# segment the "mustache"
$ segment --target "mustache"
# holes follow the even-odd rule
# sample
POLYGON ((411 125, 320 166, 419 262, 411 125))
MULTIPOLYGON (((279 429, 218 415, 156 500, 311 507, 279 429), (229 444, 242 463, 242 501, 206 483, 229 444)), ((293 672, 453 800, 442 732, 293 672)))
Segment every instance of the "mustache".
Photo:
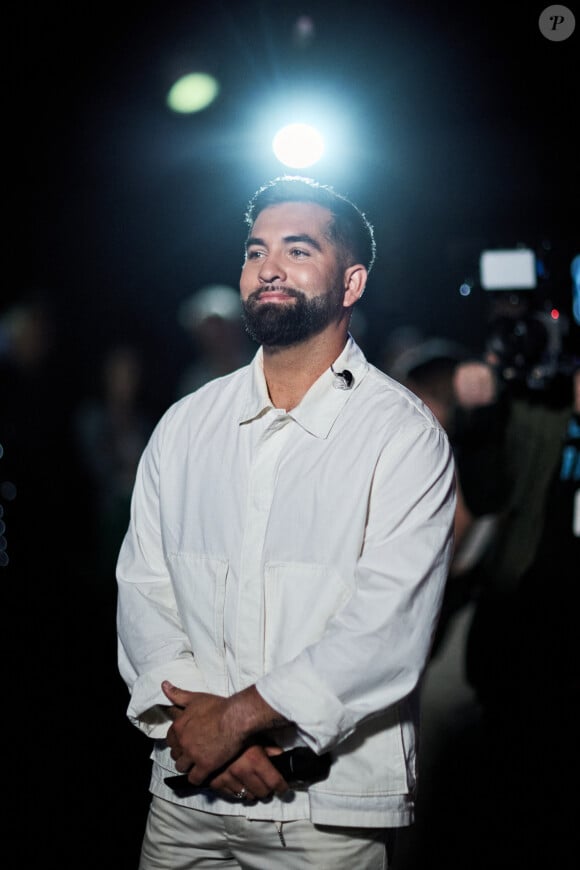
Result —
POLYGON ((296 288, 290 287, 283 285, 269 285, 266 287, 260 287, 255 290, 249 295, 248 300, 259 300, 261 297, 269 292, 279 292, 294 298, 299 298, 304 297, 304 293, 296 288))

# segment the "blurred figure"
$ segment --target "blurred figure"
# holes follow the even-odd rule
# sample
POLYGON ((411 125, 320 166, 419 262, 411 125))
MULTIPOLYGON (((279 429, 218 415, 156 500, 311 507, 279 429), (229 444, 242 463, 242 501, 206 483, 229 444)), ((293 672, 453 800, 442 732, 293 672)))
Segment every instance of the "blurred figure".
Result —
MULTIPOLYGON (((504 496, 498 471, 498 452, 502 437, 498 421, 501 410, 497 398, 497 390, 492 370, 478 361, 472 361, 468 348, 443 337, 423 337, 419 331, 408 328, 395 341, 388 341, 389 353, 383 355, 383 363, 389 366, 387 373, 413 391, 431 410, 449 435, 456 457, 460 451, 463 473, 468 479, 466 499, 460 475, 457 468, 457 503, 454 526, 455 549, 449 577, 455 577, 471 569, 485 548, 494 524, 494 514, 504 496), (470 482, 474 471, 477 475, 477 487, 470 482)), ((453 600, 452 610, 469 599, 471 589, 465 584, 454 586, 447 582, 447 608, 453 600)), ((440 623, 440 632, 445 621, 445 606, 440 623)))
POLYGON ((130 499, 135 477, 138 461, 153 427, 153 416, 144 400, 143 389, 143 359, 140 350, 132 344, 115 344, 104 352, 99 371, 100 381, 97 394, 79 404, 75 414, 75 429, 81 457, 92 485, 94 510, 94 545, 97 557, 96 564, 99 578, 113 579, 117 553, 129 520, 130 499))
POLYGON ((423 399, 429 406, 444 428, 450 429, 454 405, 453 384, 453 374, 458 363, 468 357, 467 349, 456 343, 442 337, 430 337, 406 346, 391 361, 389 373, 399 381, 404 381, 409 388, 423 399))
MULTIPOLYGON (((481 710, 480 765, 474 785, 480 797, 478 821, 485 840, 481 855, 484 865, 497 863, 498 845, 501 841, 502 867, 573 867, 577 862, 578 842, 575 807, 580 755, 575 735, 580 727, 580 655, 576 606, 580 559, 580 540, 578 527, 580 464, 580 383, 578 345, 567 345, 566 317, 552 318, 550 308, 537 295, 499 292, 493 298, 484 360, 477 371, 456 372, 456 395, 467 416, 470 396, 480 390, 479 377, 494 387, 492 405, 502 405, 499 472, 504 479, 505 492, 491 541, 470 576, 476 602, 466 640, 465 669, 481 710), (496 801, 499 782, 507 799, 496 801)), ((458 467, 466 500, 484 489, 487 484, 467 441, 459 442, 458 467)))
POLYGON ((578 495, 580 475, 580 375, 577 370, 570 380, 569 401, 552 403, 549 396, 533 395, 513 397, 506 425, 505 454, 510 486, 491 545, 475 571, 477 598, 466 646, 466 675, 475 691, 482 710, 482 763, 480 789, 489 797, 501 780, 512 798, 482 817, 486 829, 501 838, 507 866, 569 868, 578 848, 575 809, 580 760, 576 738, 580 724, 580 657, 577 610, 580 546, 578 523, 578 495))
POLYGON ((194 361, 185 368, 178 381, 177 388, 177 398, 187 395, 214 378, 226 375, 250 361, 254 352, 253 346, 244 330, 239 293, 228 285, 209 285, 199 290, 181 304, 178 313, 178 321, 192 339, 195 355, 194 361))
MULTIPOLYGON (((74 688, 76 707, 82 707, 89 695, 92 710, 97 711, 91 724, 80 730, 78 738, 63 737, 66 750, 77 749, 71 756, 78 768, 78 753, 88 756, 91 798, 101 806, 97 814, 83 811, 77 825, 87 840, 97 839, 105 825, 118 850, 126 849, 127 867, 131 865, 130 852, 137 852, 141 831, 140 813, 145 813, 143 794, 147 786, 148 744, 135 742, 131 728, 120 728, 127 702, 127 693, 116 668, 116 637, 114 623, 116 600, 115 565, 118 549, 129 520, 131 494, 139 458, 153 428, 150 393, 143 348, 136 343, 117 341, 104 348, 93 362, 95 382, 76 406, 73 418, 76 443, 83 469, 88 481, 86 502, 90 507, 86 544, 82 562, 84 575, 78 589, 77 608, 74 619, 64 635, 69 645, 72 637, 76 638, 76 658, 81 664, 79 678, 74 688), (110 786, 110 770, 115 769, 116 788, 112 794, 110 786)), ((73 690, 69 690, 69 698, 74 698, 73 690)))
POLYGON ((2 449, 0 480, 6 539, 5 562, 10 575, 42 593, 47 570, 56 566, 63 581, 75 567, 75 554, 82 548, 83 514, 82 484, 70 426, 73 391, 69 372, 70 362, 62 351, 59 314, 45 291, 31 292, 5 310, 0 323, 2 354, 0 361, 0 442, 2 449))
MULTIPOLYGON (((573 522, 573 491, 578 485, 577 443, 578 397, 578 355, 569 354, 556 324, 535 305, 533 296, 499 293, 493 303, 485 354, 488 374, 478 375, 489 378, 495 402, 503 401, 507 412, 502 416, 503 436, 503 466, 509 482, 493 544, 479 568, 480 593, 468 650, 468 674, 485 708, 515 702, 513 665, 521 670, 517 682, 525 675, 521 649, 514 626, 521 612, 511 610, 519 599, 524 577, 538 569, 536 561, 545 530, 549 525, 555 567, 558 573, 567 572, 562 556, 579 545, 571 533, 573 522), (558 532, 552 526, 554 513, 549 504, 550 495, 560 485, 562 499, 555 513, 561 517, 565 504, 569 517, 558 532)), ((471 393, 480 388, 472 373, 467 370, 457 385, 461 405, 466 408, 471 393)), ((469 490, 475 492, 482 484, 476 473, 469 482, 469 490)), ((469 450, 464 449, 464 459, 469 460, 469 450)))
POLYGON ((378 365, 383 371, 392 376, 394 367, 403 353, 419 345, 425 340, 425 336, 422 330, 417 326, 411 323, 401 325, 390 330, 384 339, 378 353, 378 365))
MULTIPOLYGON (((567 363, 539 382, 538 330, 523 330, 518 310, 510 331, 504 319, 493 321, 493 332, 482 359, 462 358, 438 339, 405 350, 390 371, 421 397, 446 427, 454 450, 458 482, 457 539, 433 656, 439 653, 452 616, 466 603, 466 633, 462 621, 460 653, 463 673, 474 698, 473 710, 462 709, 463 722, 454 722, 451 742, 431 734, 438 755, 422 759, 434 793, 461 794, 463 802, 450 826, 424 791, 418 814, 424 839, 418 864, 400 866, 420 867, 443 837, 448 866, 455 866, 453 854, 464 856, 461 840, 478 842, 478 854, 469 866, 510 868, 571 867, 578 854, 575 811, 579 755, 575 737, 580 724, 580 657, 576 606, 580 559, 579 499, 580 459, 580 373, 569 371, 567 363)), ((451 699, 433 699, 438 711, 451 699)))
MULTIPOLYGON (((66 781, 68 758, 57 738, 57 726, 62 731, 61 711, 75 707, 74 691, 69 684, 79 685, 85 647, 76 643, 77 615, 84 605, 78 592, 84 590, 89 561, 86 554, 87 492, 72 433, 71 414, 74 391, 71 381, 77 362, 68 358, 62 336, 62 321, 49 293, 35 292, 22 297, 0 316, 3 351, 0 363, 0 507, 2 534, 0 572, 6 593, 6 618, 3 634, 11 678, 17 682, 30 681, 34 714, 20 718, 16 733, 10 737, 10 757, 19 768, 32 745, 37 758, 58 759, 58 776, 66 781)), ((34 824, 39 843, 54 832, 44 811, 34 824)), ((14 807, 21 807, 30 794, 19 781, 14 807)), ((19 780, 15 769, 10 780, 19 780)), ((85 637, 88 625, 81 623, 85 637)))

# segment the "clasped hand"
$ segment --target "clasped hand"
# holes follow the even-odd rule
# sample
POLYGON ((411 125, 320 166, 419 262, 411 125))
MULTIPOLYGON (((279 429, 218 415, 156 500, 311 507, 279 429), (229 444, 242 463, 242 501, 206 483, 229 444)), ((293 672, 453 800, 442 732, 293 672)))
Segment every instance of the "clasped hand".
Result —
POLYGON ((267 756, 281 753, 280 747, 265 747, 255 742, 249 742, 236 721, 235 700, 210 694, 183 690, 164 682, 161 687, 170 702, 169 713, 173 721, 166 738, 172 757, 179 772, 188 774, 188 780, 194 785, 200 785, 208 780, 210 787, 228 797, 238 797, 242 792, 246 800, 262 799, 273 793, 282 794, 288 789, 288 784, 269 761, 267 756))

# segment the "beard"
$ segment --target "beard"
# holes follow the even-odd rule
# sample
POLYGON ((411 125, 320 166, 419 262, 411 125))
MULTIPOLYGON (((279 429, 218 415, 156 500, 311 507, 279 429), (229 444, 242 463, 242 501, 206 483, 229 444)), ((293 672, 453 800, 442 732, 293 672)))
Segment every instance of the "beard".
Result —
POLYGON ((242 304, 242 315, 245 328, 250 337, 260 344, 269 347, 287 347, 299 343, 320 332, 333 321, 338 320, 343 311, 342 296, 332 291, 309 299, 302 291, 291 288, 280 287, 287 295, 294 298, 296 302, 280 303, 260 303, 259 300, 264 291, 256 289, 242 304))

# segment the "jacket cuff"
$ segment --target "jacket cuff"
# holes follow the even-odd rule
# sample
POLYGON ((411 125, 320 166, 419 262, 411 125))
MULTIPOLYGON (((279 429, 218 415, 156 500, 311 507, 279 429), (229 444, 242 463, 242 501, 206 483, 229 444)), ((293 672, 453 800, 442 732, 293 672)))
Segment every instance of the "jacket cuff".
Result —
POLYGON ((161 689, 161 684, 164 680, 168 680, 175 686, 188 691, 199 692, 207 692, 208 688, 195 666, 190 662, 183 660, 176 660, 145 674, 137 679, 133 687, 131 698, 127 711, 127 715, 130 721, 146 735, 155 739, 164 739, 172 721, 168 714, 166 709, 169 705, 169 701, 161 689))
POLYGON ((295 723, 307 745, 319 753, 327 751, 354 731, 358 722, 354 714, 348 711, 312 668, 302 661, 285 664, 256 681, 256 688, 265 701, 289 721, 295 723))

